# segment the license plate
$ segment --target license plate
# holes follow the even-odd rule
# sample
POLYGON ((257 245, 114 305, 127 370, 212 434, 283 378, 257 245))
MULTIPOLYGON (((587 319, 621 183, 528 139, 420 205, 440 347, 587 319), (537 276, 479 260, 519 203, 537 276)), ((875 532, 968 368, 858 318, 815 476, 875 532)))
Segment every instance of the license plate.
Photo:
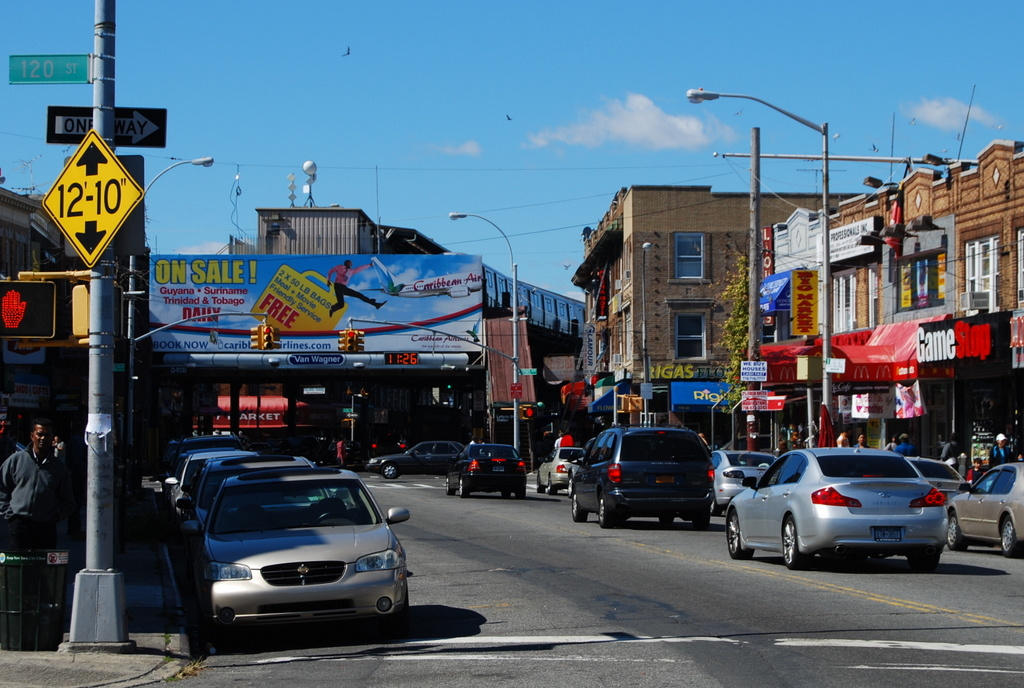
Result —
POLYGON ((658 475, 655 480, 656 484, 671 484, 675 483, 675 476, 671 475, 658 475))
POLYGON ((506 467, 502 464, 492 463, 492 472, 504 472, 506 467))
POLYGON ((875 542, 900 542, 902 539, 902 528, 898 527, 872 527, 875 542))

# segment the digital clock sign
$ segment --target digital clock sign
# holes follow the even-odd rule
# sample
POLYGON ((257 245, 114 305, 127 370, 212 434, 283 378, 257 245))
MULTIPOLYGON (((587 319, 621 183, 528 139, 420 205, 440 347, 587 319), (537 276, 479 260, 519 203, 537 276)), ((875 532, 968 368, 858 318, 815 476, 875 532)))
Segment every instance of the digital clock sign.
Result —
POLYGON ((419 365, 418 353, 414 352, 386 352, 384 355, 384 364, 389 365, 419 365))

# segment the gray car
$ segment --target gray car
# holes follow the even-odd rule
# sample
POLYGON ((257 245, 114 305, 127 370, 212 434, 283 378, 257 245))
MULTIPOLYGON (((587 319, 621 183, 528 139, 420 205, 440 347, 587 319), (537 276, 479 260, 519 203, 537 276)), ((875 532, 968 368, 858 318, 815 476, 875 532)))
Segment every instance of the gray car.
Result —
POLYGON ((536 488, 538 493, 546 492, 551 495, 555 495, 559 489, 567 488, 570 483, 571 473, 583 457, 584 449, 580 447, 557 447, 548 456, 544 457, 536 472, 536 488))
POLYGON ((908 457, 911 463, 924 479, 945 494, 947 502, 962 491, 968 483, 957 471, 943 461, 935 459, 920 457, 908 457))
POLYGON ((400 454, 390 454, 373 457, 367 461, 365 467, 370 472, 378 474, 387 479, 393 479, 405 474, 427 473, 432 474, 445 474, 449 464, 464 447, 461 443, 451 441, 438 440, 421 442, 400 454))
POLYGON ((389 526, 409 519, 408 509, 391 507, 385 516, 357 474, 334 468, 293 468, 246 473, 223 481, 204 525, 192 520, 181 525, 183 535, 202 539, 190 568, 197 594, 202 635, 211 642, 235 628, 302 622, 377 619, 382 635, 396 637, 408 634, 409 604, 405 550, 389 526))
POLYGON ((711 462, 715 470, 714 490, 715 499, 712 505, 712 515, 717 517, 721 515, 733 497, 745 489, 742 484, 743 479, 750 477, 759 478, 777 458, 771 454, 759 452, 715 450, 711 454, 711 462))
POLYGON ((782 553, 785 565, 792 570, 806 568, 817 553, 852 558, 905 556, 913 571, 931 571, 937 568, 946 537, 946 499, 942 492, 920 477, 908 460, 897 453, 878 450, 842 448, 800 449, 784 454, 759 478, 744 479, 745 490, 733 498, 727 510, 726 535, 728 550, 732 559, 749 559, 757 549, 782 553))
POLYGON ((1024 551, 1019 536, 1020 531, 1016 521, 1024 519, 1024 463, 1015 462, 997 466, 985 473, 976 484, 954 497, 948 505, 948 519, 947 544, 951 550, 964 550, 970 545, 998 546, 1005 557, 1019 557, 1024 551))

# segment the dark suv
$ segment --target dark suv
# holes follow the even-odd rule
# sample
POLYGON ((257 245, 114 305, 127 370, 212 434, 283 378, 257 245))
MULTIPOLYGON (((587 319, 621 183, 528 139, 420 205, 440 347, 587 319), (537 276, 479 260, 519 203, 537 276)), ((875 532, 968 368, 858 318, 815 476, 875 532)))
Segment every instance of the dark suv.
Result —
POLYGON ((693 430, 685 429, 620 427, 604 430, 596 439, 580 465, 572 474, 571 497, 571 511, 573 522, 584 522, 590 512, 596 512, 601 528, 610 528, 631 516, 657 516, 663 525, 670 525, 675 517, 691 521, 695 530, 706 530, 710 522, 710 509, 713 498, 714 472, 707 447, 693 430))

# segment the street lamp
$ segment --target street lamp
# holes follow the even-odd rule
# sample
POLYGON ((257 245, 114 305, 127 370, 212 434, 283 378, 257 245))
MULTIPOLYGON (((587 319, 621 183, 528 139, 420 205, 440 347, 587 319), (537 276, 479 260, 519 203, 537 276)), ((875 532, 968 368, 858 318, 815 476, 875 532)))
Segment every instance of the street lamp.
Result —
MULTIPOLYGON (((740 98, 755 101, 767 106, 821 134, 823 143, 822 162, 822 210, 820 215, 823 243, 822 279, 823 285, 822 358, 828 361, 831 357, 832 299, 830 242, 829 227, 829 146, 828 123, 816 124, 795 114, 754 96, 739 94, 716 93, 699 89, 690 89, 685 93, 689 101, 695 103, 722 98, 740 98)), ((831 374, 827 369, 823 372, 822 395, 822 405, 831 413, 832 399, 831 374)), ((759 285, 751 285, 751 289, 759 289, 759 285)))
MULTIPOLYGON (((644 367, 642 381, 645 385, 649 382, 650 357, 648 352, 647 329, 647 317, 646 294, 647 276, 646 272, 647 258, 649 250, 653 245, 649 242, 644 242, 642 245, 643 252, 642 257, 642 268, 641 301, 642 319, 641 332, 643 365, 644 367)), ((648 396, 644 395, 642 388, 643 404, 643 420, 642 425, 649 426, 648 396)))
MULTIPOLYGON (((449 217, 452 221, 469 217, 474 217, 482 220, 493 226, 504 238, 508 247, 510 259, 512 276, 512 315, 511 319, 512 327, 512 355, 511 359, 513 368, 512 382, 517 390, 519 381, 519 322, 517 265, 515 261, 512 246, 506 234, 497 224, 485 217, 477 214, 469 213, 450 212, 449 217)), ((512 393, 513 411, 513 444, 518 452, 520 446, 520 423, 519 412, 520 400, 518 392, 512 393)))
MULTIPOLYGON (((136 281, 137 275, 136 256, 132 255, 129 259, 129 289, 124 295, 130 298, 127 320, 128 350, 128 362, 126 400, 125 447, 134 464, 135 381, 136 345, 136 317, 134 300, 146 293, 138 289, 136 281)), ((147 184, 143 196, 163 174, 179 166, 189 164, 197 166, 209 167, 214 164, 214 157, 202 157, 190 160, 182 160, 174 163, 164 169, 152 178, 147 184)))

